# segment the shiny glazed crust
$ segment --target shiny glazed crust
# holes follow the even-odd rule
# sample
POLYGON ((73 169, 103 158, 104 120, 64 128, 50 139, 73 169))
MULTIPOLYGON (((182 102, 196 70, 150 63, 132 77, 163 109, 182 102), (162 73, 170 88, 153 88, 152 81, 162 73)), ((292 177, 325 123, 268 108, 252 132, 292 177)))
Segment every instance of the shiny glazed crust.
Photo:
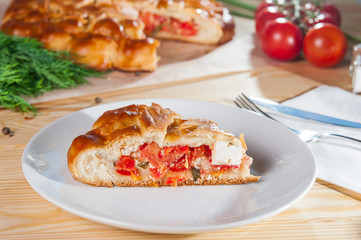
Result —
MULTIPOLYGON (((166 178, 155 179, 151 176, 149 168, 145 169, 138 168, 138 170, 143 179, 134 179, 129 176, 123 176, 115 171, 114 163, 123 155, 128 155, 132 152, 136 151, 142 145, 146 143, 157 143, 160 147, 169 146, 173 146, 186 145, 190 147, 197 147, 203 145, 207 145, 211 146, 217 141, 226 141, 241 146, 241 142, 230 133, 220 130, 215 122, 204 119, 184 119, 178 114, 169 109, 161 107, 160 105, 154 103, 150 106, 142 105, 132 105, 118 109, 108 111, 98 118, 94 124, 91 131, 74 139, 68 151, 68 167, 74 178, 89 185, 110 187, 115 186, 167 186, 166 178)), ((182 172, 182 177, 186 176, 186 180, 177 184, 180 185, 206 185, 229 184, 237 184, 258 181, 259 177, 251 176, 249 167, 252 162, 242 162, 240 168, 232 170, 220 175, 214 176, 210 174, 202 176, 196 183, 193 180, 191 171, 182 172)), ((166 177, 177 177, 181 173, 175 173, 169 172, 166 177)))
POLYGON ((74 52, 77 56, 77 62, 99 70, 114 69, 129 71, 152 71, 156 69, 159 58, 156 52, 160 44, 159 41, 153 39, 144 33, 144 24, 139 18, 142 11, 147 11, 160 14, 167 14, 171 17, 184 17, 189 21, 196 21, 202 31, 196 36, 180 36, 173 33, 166 33, 162 31, 147 34, 161 38, 172 39, 207 44, 216 44, 228 41, 234 36, 234 23, 227 10, 223 8, 221 4, 212 0, 175 0, 171 1, 157 0, 53 0, 13 0, 5 13, 2 23, 1 30, 7 34, 35 38, 43 42, 46 48, 74 52))
POLYGON ((51 49, 68 51, 76 54, 76 61, 98 70, 115 69, 130 71, 144 70, 145 71, 151 71, 155 70, 159 59, 156 52, 159 42, 144 35, 143 30, 144 25, 137 19, 122 13, 122 9, 112 1, 106 2, 91 0, 53 0, 49 1, 45 0, 13 0, 6 12, 3 19, 2 26, 2 30, 7 34, 35 38, 43 42, 45 47, 51 49))

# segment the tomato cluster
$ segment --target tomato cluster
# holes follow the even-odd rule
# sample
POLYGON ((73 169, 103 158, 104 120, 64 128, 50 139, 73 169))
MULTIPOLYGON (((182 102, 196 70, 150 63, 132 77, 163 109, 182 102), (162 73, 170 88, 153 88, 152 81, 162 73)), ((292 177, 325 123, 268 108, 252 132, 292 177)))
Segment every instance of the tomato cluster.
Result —
POLYGON ((305 2, 290 0, 267 0, 260 3, 255 12, 256 32, 260 40, 262 50, 271 58, 282 61, 288 61, 293 60, 303 53, 305 58, 312 64, 319 67, 331 67, 337 65, 344 57, 347 47, 347 42, 343 33, 340 29, 341 17, 339 10, 333 4, 325 2, 317 3, 309 1, 305 2))

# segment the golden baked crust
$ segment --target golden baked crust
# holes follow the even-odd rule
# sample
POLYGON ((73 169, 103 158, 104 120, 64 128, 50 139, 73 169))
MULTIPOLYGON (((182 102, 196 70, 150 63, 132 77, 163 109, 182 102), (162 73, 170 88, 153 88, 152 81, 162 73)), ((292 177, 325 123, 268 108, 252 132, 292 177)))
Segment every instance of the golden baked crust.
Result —
MULTIPOLYGON (((214 146, 215 142, 220 141, 246 149, 242 142, 230 133, 219 129, 216 123, 205 119, 184 119, 172 110, 154 103, 150 106, 142 105, 131 105, 121 108, 105 112, 94 123, 91 131, 74 139, 68 151, 68 167, 74 178, 85 183, 96 186, 166 186, 170 184, 169 179, 176 179, 174 184, 183 185, 195 185, 237 184, 258 181, 259 177, 250 175, 250 166, 253 160, 245 154, 240 165, 235 168, 226 168, 226 171, 222 171, 221 167, 212 167, 209 159, 202 159, 207 169, 213 169, 200 174, 199 179, 195 179, 187 161, 187 169, 179 170, 169 171, 161 177, 154 177, 154 170, 157 166, 143 168, 137 167, 137 175, 125 176, 116 172, 116 163, 123 157, 140 158, 142 146, 155 144, 158 149, 164 148, 166 152, 183 145, 189 148, 205 148, 202 146, 214 146), (183 179, 178 184, 177 179, 183 179)), ((203 154, 198 156, 202 158, 203 154)))
POLYGON ((166 132, 168 126, 173 123, 175 118, 180 118, 180 115, 176 113, 169 109, 166 109, 158 104, 154 103, 150 106, 144 105, 137 105, 133 104, 119 109, 111 110, 106 112, 99 117, 93 125, 92 130, 98 130, 100 135, 105 137, 110 135, 115 129, 121 129, 130 127, 135 126, 141 130, 142 132, 149 131, 152 129, 157 129, 163 132, 166 132))
POLYGON ((93 0, 79 0, 71 1, 53 0, 49 1, 43 0, 13 0, 6 12, 3 19, 2 29, 6 34, 35 38, 43 42, 45 47, 51 49, 69 51, 76 54, 76 61, 96 69, 103 70, 115 68, 120 70, 133 71, 139 70, 150 71, 155 70, 159 59, 156 53, 159 42, 144 35, 143 30, 144 25, 140 21, 122 13, 121 9, 112 1, 105 3, 93 0))
POLYGON ((227 10, 219 3, 213 0, 132 0, 13 0, 3 18, 1 30, 7 34, 35 38, 44 43, 45 48, 68 51, 76 54, 76 61, 98 70, 115 69, 130 71, 152 71, 156 69, 159 58, 156 52, 160 43, 149 36, 207 44, 216 44, 228 41, 234 36, 234 23, 227 10), (154 17, 161 16, 166 20, 161 22, 145 20, 144 16, 150 14, 154 17), (175 16, 183 16, 185 19, 176 19, 175 16), (156 22, 157 26, 153 26, 156 22))

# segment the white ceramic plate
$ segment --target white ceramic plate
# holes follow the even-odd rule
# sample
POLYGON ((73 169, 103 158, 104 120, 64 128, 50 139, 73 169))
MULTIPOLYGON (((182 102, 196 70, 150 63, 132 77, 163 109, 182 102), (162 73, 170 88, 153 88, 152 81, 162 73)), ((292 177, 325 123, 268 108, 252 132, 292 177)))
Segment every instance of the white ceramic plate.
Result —
POLYGON ((273 121, 259 115, 233 107, 207 102, 176 99, 145 99, 119 102, 96 106, 73 113, 54 122, 37 133, 28 144, 24 152, 22 165, 24 174, 29 183, 39 194, 52 203, 74 214, 102 223, 118 227, 141 231, 164 233, 194 233, 235 227, 252 223, 277 214, 289 207, 306 194, 314 183, 315 177, 315 161, 309 148, 295 135, 287 129, 273 121), (94 122, 104 111, 121 107, 135 103, 149 104, 155 102, 172 109, 186 117, 202 117, 216 121, 222 129, 230 131, 237 136, 244 131, 248 149, 248 154, 254 158, 254 163, 251 167, 253 174, 262 176, 261 180, 257 183, 229 186, 198 186, 176 187, 146 188, 119 188, 92 187, 74 180, 67 168, 67 151, 72 141, 75 137, 88 131, 94 122))

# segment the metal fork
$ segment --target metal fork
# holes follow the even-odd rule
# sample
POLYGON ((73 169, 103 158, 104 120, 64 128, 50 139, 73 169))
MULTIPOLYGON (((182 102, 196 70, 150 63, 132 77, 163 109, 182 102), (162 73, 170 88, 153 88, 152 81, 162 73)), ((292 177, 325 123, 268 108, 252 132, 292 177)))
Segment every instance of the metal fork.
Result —
POLYGON ((289 127, 283 123, 276 119, 271 116, 262 110, 248 98, 245 94, 241 93, 241 95, 238 95, 234 101, 237 106, 243 109, 245 109, 253 111, 261 114, 281 124, 289 129, 295 133, 300 137, 300 139, 307 143, 312 142, 314 142, 324 137, 337 137, 355 141, 361 143, 361 140, 347 136, 342 135, 334 133, 325 133, 327 132, 322 133, 314 131, 308 130, 300 130, 289 127))

